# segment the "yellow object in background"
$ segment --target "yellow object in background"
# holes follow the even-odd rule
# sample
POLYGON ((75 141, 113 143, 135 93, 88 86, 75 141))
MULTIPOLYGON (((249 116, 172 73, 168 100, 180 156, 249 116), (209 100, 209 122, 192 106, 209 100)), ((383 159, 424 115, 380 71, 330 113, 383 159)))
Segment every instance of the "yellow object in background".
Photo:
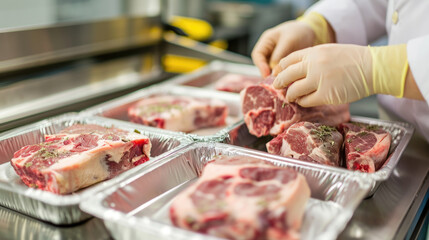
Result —
POLYGON ((171 25, 175 27, 179 28, 185 32, 188 36, 190 38, 199 41, 204 41, 210 38, 213 34, 213 29, 211 25, 207 22, 203 20, 193 18, 178 16, 174 16, 170 22, 171 25))
MULTIPOLYGON (((174 41, 175 43, 188 48, 193 48, 197 46, 202 49, 205 48, 207 52, 214 54, 220 53, 227 49, 228 45, 227 41, 223 40, 216 40, 212 41, 207 44, 200 42, 206 42, 211 39, 214 31, 211 25, 207 22, 203 20, 193 18, 178 16, 176 16, 171 19, 170 24, 171 26, 180 30, 187 35, 187 37, 176 35, 177 31, 169 31, 164 34, 164 38, 168 41, 174 41)), ((175 73, 187 73, 195 70, 207 64, 207 61, 201 59, 184 56, 168 54, 162 58, 163 67, 165 71, 175 73)))
POLYGON ((209 43, 210 46, 216 47, 223 50, 226 50, 228 46, 228 44, 226 40, 218 39, 219 40, 215 40, 209 43))
POLYGON ((187 73, 195 70, 207 64, 207 62, 203 60, 195 58, 188 57, 176 55, 174 55, 166 54, 162 59, 163 66, 165 71, 175 73, 187 73))

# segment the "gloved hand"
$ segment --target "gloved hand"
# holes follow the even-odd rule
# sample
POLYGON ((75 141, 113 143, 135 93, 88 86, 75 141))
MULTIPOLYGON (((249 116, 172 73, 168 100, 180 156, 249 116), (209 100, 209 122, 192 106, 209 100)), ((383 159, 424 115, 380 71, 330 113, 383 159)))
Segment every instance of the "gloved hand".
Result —
POLYGON ((319 44, 333 42, 334 38, 333 30, 329 26, 325 19, 319 13, 311 12, 297 20, 289 21, 267 30, 261 35, 252 52, 252 58, 254 63, 259 69, 264 78, 271 74, 271 69, 275 67, 282 58, 288 55, 292 52, 319 44))
POLYGON ((405 81, 408 68, 408 64, 406 50, 406 45, 397 45, 382 47, 370 47, 353 45, 337 44, 326 44, 294 52, 281 60, 273 74, 277 76, 272 85, 276 88, 283 88, 288 87, 286 94, 286 99, 291 102, 295 102, 304 107, 309 107, 327 104, 340 104, 352 102, 373 94, 386 94, 398 97, 403 97, 405 81))

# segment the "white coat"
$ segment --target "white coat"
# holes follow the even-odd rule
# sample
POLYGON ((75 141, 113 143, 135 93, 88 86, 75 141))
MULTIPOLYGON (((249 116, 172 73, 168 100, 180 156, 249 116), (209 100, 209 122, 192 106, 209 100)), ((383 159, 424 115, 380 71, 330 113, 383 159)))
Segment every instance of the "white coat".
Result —
POLYGON ((426 101, 411 100, 403 98, 401 99, 390 96, 382 95, 378 95, 378 100, 381 107, 382 107, 395 118, 399 117, 404 120, 414 125, 419 133, 423 135, 429 143, 429 1, 415 0, 325 0, 317 3, 311 7, 308 11, 315 11, 323 15, 335 30, 337 42, 363 45, 367 45, 382 36, 387 34, 389 46, 390 45, 407 43, 407 55, 411 71, 420 90, 426 101))

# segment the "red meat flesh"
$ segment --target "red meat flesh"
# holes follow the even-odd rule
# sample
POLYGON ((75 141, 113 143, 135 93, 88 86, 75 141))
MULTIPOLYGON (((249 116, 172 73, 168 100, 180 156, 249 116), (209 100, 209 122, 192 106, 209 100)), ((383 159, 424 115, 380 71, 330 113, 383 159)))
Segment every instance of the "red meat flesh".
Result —
POLYGON ((128 116, 131 122, 137 123, 154 127, 166 129, 174 131, 190 132, 199 129, 207 127, 212 127, 225 125, 225 122, 228 115, 228 106, 222 101, 214 99, 202 99, 184 96, 160 95, 156 96, 152 96, 141 100, 128 109, 128 116))
POLYGON ((279 155, 296 159, 328 165, 335 166, 340 166, 340 153, 343 140, 342 135, 336 128, 316 123, 304 122, 300 122, 292 125, 286 131, 267 143, 267 151, 272 154, 279 155))
POLYGON ((349 121, 350 117, 349 109, 347 104, 339 105, 328 105, 308 108, 304 108, 294 103, 288 103, 285 99, 285 90, 276 90, 270 84, 262 83, 260 84, 247 87, 241 93, 242 111, 244 115, 244 119, 250 133, 258 137, 269 135, 275 136, 283 132, 293 124, 301 121, 316 122, 326 125, 335 126, 341 123, 349 121))
POLYGON ((381 168, 386 160, 387 155, 391 144, 391 134, 380 127, 375 125, 369 125, 357 123, 344 123, 340 125, 345 137, 344 145, 345 147, 345 155, 347 168, 351 170, 356 170, 369 173, 374 172, 381 168))
POLYGON ((22 180, 27 186, 37 188, 59 194, 66 194, 107 179, 114 177, 122 172, 149 160, 151 147, 150 141, 148 137, 135 133, 131 133, 120 129, 112 128, 107 128, 100 126, 91 124, 85 125, 78 124, 67 128, 57 134, 45 136, 45 142, 38 144, 26 146, 17 151, 11 161, 13 167, 22 180))
POLYGON ((310 190, 304 176, 291 169, 277 167, 257 159, 241 156, 217 156, 214 160, 208 163, 203 170, 202 175, 197 182, 181 193, 174 199, 170 209, 170 217, 173 224, 179 227, 224 238, 245 240, 252 239, 299 239, 299 231, 305 209, 306 203, 310 196, 310 190))

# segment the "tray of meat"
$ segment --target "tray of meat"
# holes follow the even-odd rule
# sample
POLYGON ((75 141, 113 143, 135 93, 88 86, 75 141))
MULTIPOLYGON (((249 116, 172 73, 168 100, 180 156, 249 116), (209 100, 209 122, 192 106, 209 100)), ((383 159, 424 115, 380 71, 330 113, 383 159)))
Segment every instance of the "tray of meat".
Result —
POLYGON ((273 78, 269 77, 259 84, 247 87, 240 93, 241 97, 242 112, 244 116, 244 124, 238 124, 229 131, 229 143, 240 146, 247 146, 276 155, 308 162, 347 169, 345 172, 361 172, 364 178, 370 177, 376 183, 368 195, 373 195, 380 182, 388 178, 413 134, 414 128, 409 124, 398 122, 392 122, 366 118, 354 117, 350 120, 348 105, 329 105, 306 108, 301 107, 295 103, 290 103, 285 100, 285 89, 279 90, 273 88, 271 84, 273 78))
POLYGON ((80 205, 83 210, 103 220, 115 239, 135 238, 154 239, 319 239, 335 239, 346 225, 356 208, 370 188, 370 182, 335 170, 326 170, 324 166, 315 169, 307 163, 297 164, 280 157, 257 151, 219 143, 195 143, 176 152, 145 171, 137 174, 132 178, 98 194, 80 205), (151 185, 151 189, 141 187, 151 185), (166 173, 173 177, 165 178, 166 173), (159 184, 147 184, 155 182, 159 184))
POLYGON ((82 114, 89 115, 95 115, 144 125, 160 129, 164 129, 172 131, 186 133, 196 141, 213 141, 222 142, 230 127, 242 119, 240 103, 238 95, 224 92, 215 92, 210 90, 184 86, 160 85, 149 88, 140 90, 131 94, 91 108, 84 111, 82 114))
POLYGON ((129 174, 140 171, 163 157, 189 144, 190 140, 182 134, 167 131, 161 132, 142 126, 136 126, 116 120, 105 119, 100 117, 81 116, 77 114, 67 114, 54 118, 48 119, 0 134, 0 204, 7 207, 30 216, 56 224, 70 224, 78 222, 90 217, 78 208, 78 204, 85 198, 126 178, 129 174))
POLYGON ((410 124, 362 117, 352 116, 348 122, 339 124, 335 127, 318 123, 313 123, 304 121, 293 124, 282 133, 276 136, 268 136, 258 137, 250 133, 247 125, 243 122, 236 124, 229 133, 227 143, 232 145, 241 146, 266 152, 283 157, 296 159, 312 164, 318 168, 322 164, 329 168, 336 169, 348 174, 357 174, 363 178, 370 178, 375 182, 368 195, 372 195, 382 181, 387 180, 398 162, 413 133, 414 129, 410 124))
POLYGON ((213 61, 208 65, 197 70, 189 74, 178 76, 164 83, 170 85, 182 85, 203 88, 234 93, 238 93, 245 88, 252 85, 257 84, 263 80, 258 70, 255 66, 251 65, 232 63, 220 61, 213 61))

